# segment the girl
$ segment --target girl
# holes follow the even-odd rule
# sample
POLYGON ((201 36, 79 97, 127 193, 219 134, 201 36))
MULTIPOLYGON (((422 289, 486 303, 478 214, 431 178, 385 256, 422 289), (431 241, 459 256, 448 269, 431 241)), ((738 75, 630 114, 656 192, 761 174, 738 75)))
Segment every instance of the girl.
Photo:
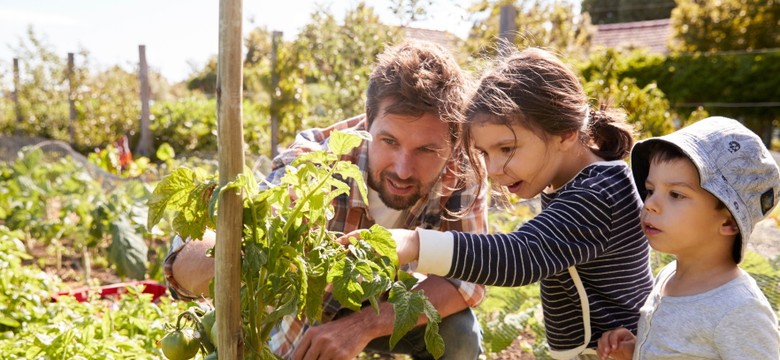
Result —
POLYGON ((484 76, 468 107, 465 140, 470 146, 472 165, 480 172, 486 171, 493 184, 521 198, 531 198, 541 193, 543 211, 514 232, 507 234, 477 234, 426 230, 392 230, 401 263, 418 260, 417 271, 445 276, 481 284, 501 286, 520 286, 540 281, 545 327, 551 355, 556 358, 596 358, 594 349, 602 332, 621 326, 636 332, 640 308, 652 287, 648 245, 640 227, 641 202, 627 164, 623 160, 629 152, 633 142, 631 129, 620 112, 590 109, 582 87, 575 73, 550 53, 539 49, 529 49, 512 55, 484 76))

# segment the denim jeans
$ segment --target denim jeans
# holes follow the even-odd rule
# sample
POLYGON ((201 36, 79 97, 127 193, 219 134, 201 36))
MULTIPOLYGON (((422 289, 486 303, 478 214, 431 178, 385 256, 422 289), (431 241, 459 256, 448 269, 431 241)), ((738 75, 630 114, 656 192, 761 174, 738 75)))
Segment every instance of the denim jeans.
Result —
MULTIPOLYGON (((477 359, 482 352, 482 334, 480 325, 470 308, 468 308, 444 318, 440 324, 439 332, 445 342, 445 350, 441 359, 462 360, 477 359)), ((434 359, 425 348, 425 324, 413 329, 398 342, 392 351, 389 348, 390 335, 374 339, 366 347, 365 351, 383 354, 408 354, 414 359, 434 359)))

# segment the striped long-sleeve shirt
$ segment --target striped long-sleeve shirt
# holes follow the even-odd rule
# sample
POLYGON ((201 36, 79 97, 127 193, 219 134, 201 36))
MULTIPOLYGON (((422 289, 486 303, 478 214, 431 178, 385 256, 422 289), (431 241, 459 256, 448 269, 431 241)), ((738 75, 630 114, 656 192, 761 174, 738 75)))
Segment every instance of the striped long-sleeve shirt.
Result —
POLYGON ((649 247, 640 226, 641 201, 628 167, 621 161, 595 163, 585 168, 571 181, 554 193, 542 194, 543 211, 514 232, 507 234, 474 234, 458 232, 443 233, 420 230, 420 254, 418 264, 420 270, 487 285, 520 286, 540 281, 542 302, 547 339, 553 356, 559 358, 572 358, 586 346, 593 349, 602 332, 619 327, 625 327, 636 332, 640 308, 652 288, 652 279, 649 263, 649 247), (585 294, 582 302, 580 292, 585 294))

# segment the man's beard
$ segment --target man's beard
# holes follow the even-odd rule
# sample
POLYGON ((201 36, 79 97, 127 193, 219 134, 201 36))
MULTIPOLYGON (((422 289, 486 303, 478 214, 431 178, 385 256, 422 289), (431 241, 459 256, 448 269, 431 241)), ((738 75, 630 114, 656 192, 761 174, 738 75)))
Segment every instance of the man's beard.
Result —
POLYGON ((379 174, 379 180, 371 173, 369 173, 368 186, 379 194, 379 196, 383 203, 388 207, 395 210, 405 210, 416 204, 422 196, 420 190, 422 189, 422 185, 417 180, 405 181, 401 180, 397 175, 385 171, 379 174), (390 179, 397 184, 411 185, 415 188, 409 195, 403 196, 394 195, 386 188, 387 184, 385 180, 390 179))

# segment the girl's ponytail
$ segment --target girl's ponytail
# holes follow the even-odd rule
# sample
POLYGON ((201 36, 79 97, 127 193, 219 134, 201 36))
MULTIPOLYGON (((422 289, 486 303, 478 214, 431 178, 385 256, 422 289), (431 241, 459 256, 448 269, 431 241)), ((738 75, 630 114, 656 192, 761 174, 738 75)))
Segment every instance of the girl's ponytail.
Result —
POLYGON ((589 111, 587 123, 587 134, 590 139, 591 147, 593 153, 606 160, 617 160, 626 158, 630 152, 634 142, 634 130, 632 126, 625 121, 626 115, 623 111, 602 105, 599 110, 592 109, 589 111))

